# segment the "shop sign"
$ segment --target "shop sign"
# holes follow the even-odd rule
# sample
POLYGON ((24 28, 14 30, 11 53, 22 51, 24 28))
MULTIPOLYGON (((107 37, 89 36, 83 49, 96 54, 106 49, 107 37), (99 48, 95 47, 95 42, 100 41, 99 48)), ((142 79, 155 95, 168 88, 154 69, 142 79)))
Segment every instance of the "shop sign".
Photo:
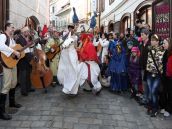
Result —
POLYGON ((154 25, 155 33, 159 35, 160 37, 164 39, 165 38, 170 37, 170 5, 166 3, 160 3, 154 6, 154 17, 155 21, 154 25))

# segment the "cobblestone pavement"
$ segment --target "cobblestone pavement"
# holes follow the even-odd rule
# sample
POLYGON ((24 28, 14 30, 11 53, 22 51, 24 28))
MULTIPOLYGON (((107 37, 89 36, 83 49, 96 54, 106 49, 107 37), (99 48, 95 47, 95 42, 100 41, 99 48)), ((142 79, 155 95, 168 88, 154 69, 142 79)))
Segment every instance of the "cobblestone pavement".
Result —
POLYGON ((110 93, 107 89, 103 89, 103 90, 99 96, 95 96, 91 93, 85 92, 81 90, 79 91, 79 95, 75 97, 70 97, 65 95, 61 92, 61 88, 62 87, 58 86, 54 88, 53 87, 49 88, 47 94, 43 94, 41 90, 38 90, 35 92, 28 95, 30 96, 24 97, 17 95, 17 99, 23 106, 19 111, 15 113, 12 109, 8 109, 8 111, 12 112, 13 119, 10 121, 6 121, 0 120, 0 129, 172 129, 172 117, 164 119, 160 114, 157 118, 151 118, 145 113, 146 109, 140 106, 126 94, 117 95, 110 93))

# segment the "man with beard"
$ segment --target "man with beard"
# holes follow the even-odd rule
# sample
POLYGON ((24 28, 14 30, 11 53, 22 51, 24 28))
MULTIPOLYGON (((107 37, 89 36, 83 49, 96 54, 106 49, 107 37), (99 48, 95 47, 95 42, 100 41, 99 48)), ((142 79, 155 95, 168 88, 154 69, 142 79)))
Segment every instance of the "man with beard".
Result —
MULTIPOLYGON (((30 61, 32 57, 32 55, 30 49, 31 48, 26 48, 24 52, 25 52, 25 57, 20 60, 18 64, 19 76, 19 81, 21 90, 21 94, 24 96, 28 96, 28 93, 33 91, 35 90, 31 88, 31 82, 30 78, 31 68, 30 61)), ((30 35, 30 30, 27 26, 21 29, 21 34, 16 41, 16 43, 20 44, 23 47, 27 45, 28 43, 27 39, 30 35)))
MULTIPOLYGON (((56 29, 55 31, 54 29, 53 34, 53 36, 49 38, 47 43, 45 45, 45 51, 46 53, 50 51, 53 55, 53 53, 55 54, 57 50, 58 49, 60 48, 56 46, 59 46, 60 43, 59 34, 56 29)), ((57 73, 58 65, 60 57, 60 54, 58 53, 55 55, 54 55, 53 59, 49 60, 50 69, 52 70, 53 74, 53 86, 55 86, 55 84, 58 84, 57 79, 57 73)))

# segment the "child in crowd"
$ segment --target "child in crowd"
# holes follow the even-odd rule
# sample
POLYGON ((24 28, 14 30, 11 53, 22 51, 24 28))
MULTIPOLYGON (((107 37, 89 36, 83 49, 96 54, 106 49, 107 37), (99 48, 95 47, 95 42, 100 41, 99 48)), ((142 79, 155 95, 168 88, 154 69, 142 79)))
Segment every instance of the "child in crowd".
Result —
POLYGON ((108 68, 108 66, 110 61, 110 57, 107 55, 105 55, 103 61, 103 62, 100 66, 101 70, 100 81, 103 86, 108 87, 109 87, 110 83, 110 77, 108 77, 108 72, 107 74, 108 68))
POLYGON ((140 57, 140 51, 138 47, 132 47, 131 51, 131 55, 129 61, 128 73, 132 88, 131 86, 131 97, 133 97, 137 99, 138 96, 139 98, 139 87, 141 84, 141 71, 139 63, 140 57))

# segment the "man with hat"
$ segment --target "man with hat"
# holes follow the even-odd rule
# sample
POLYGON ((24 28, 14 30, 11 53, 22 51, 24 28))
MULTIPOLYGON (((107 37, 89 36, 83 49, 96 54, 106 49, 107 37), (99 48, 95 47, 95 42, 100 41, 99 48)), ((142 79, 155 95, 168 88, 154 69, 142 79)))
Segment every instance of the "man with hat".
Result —
MULTIPOLYGON (((48 52, 54 53, 55 52, 57 48, 53 46, 56 46, 54 45, 58 46, 60 44, 59 33, 56 29, 53 29, 53 33, 52 37, 49 37, 47 43, 45 45, 45 50, 46 54, 48 52)), ((59 53, 55 55, 53 59, 49 60, 50 69, 52 70, 53 74, 53 85, 54 87, 56 82, 57 84, 57 73, 58 65, 60 57, 60 53, 59 53)))
POLYGON ((139 37, 141 36, 141 32, 143 27, 143 24, 141 24, 145 21, 141 19, 137 19, 139 20, 136 20, 136 24, 135 31, 136 36, 139 37))
MULTIPOLYGON (((28 96, 28 93, 33 91, 35 90, 31 88, 31 82, 30 78, 31 68, 30 61, 32 57, 32 55, 30 49, 31 48, 26 48, 24 52, 25 52, 25 57, 20 60, 17 66, 18 66, 19 74, 19 81, 21 90, 21 94, 24 96, 28 96)), ((16 41, 16 43, 20 44, 23 47, 27 45, 28 43, 27 39, 30 35, 30 29, 26 26, 21 29, 21 34, 16 41)))

